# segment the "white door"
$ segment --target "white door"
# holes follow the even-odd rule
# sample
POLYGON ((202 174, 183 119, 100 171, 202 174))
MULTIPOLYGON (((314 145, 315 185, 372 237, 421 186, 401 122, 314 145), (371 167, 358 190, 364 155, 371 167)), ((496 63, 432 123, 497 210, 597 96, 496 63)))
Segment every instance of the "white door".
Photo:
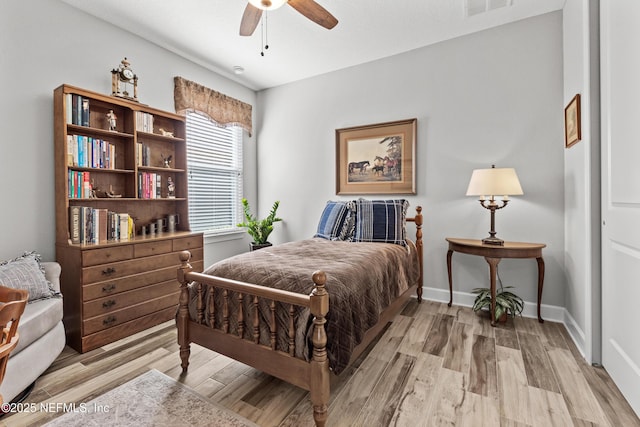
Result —
POLYGON ((602 351, 602 364, 636 412, 640 415, 640 24, 640 0, 600 0, 601 50, 602 183, 602 351))

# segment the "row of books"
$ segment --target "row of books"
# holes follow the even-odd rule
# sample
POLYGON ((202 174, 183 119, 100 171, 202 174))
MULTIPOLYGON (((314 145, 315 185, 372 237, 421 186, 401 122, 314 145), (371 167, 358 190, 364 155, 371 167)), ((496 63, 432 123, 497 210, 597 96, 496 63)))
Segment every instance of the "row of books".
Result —
POLYGON ((66 108, 66 123, 83 126, 90 126, 90 99, 76 94, 66 94, 66 100, 65 104, 66 108))
POLYGON ((142 172, 138 172, 138 198, 145 199, 154 199, 162 197, 162 176, 158 173, 142 172))
POLYGON ((150 164, 151 154, 151 150, 149 145, 138 142, 137 145, 137 166, 154 166, 150 164))
POLYGON ((135 225, 132 217, 127 213, 116 213, 103 208, 94 208, 82 206, 70 206, 69 225, 71 243, 77 244, 102 243, 115 240, 126 241, 134 237, 135 230, 135 225))
POLYGON ((69 170, 68 173, 68 190, 69 198, 76 199, 83 198, 87 198, 91 197, 92 189, 91 181, 89 172, 85 172, 69 170))
POLYGON ((136 130, 149 133, 153 133, 153 128, 154 115, 140 111, 136 111, 136 130))
POLYGON ((101 139, 79 135, 67 135, 67 166, 99 168, 110 169, 115 169, 116 149, 113 143, 101 139))

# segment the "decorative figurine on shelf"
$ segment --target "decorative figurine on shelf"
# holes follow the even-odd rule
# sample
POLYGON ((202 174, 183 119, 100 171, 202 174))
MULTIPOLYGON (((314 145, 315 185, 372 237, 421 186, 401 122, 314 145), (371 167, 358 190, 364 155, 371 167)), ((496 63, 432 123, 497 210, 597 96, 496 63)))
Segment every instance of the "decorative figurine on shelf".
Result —
POLYGON ((108 126, 108 130, 111 131, 116 131, 117 119, 117 117, 111 108, 107 114, 106 113, 106 118, 108 126))
POLYGON ((158 129, 161 135, 164 136, 170 137, 174 137, 173 132, 167 131, 162 128, 160 128, 158 129))
POLYGON ((167 157, 165 158, 161 153, 161 157, 163 161, 163 165, 165 168, 169 168, 171 167, 172 155, 170 155, 167 157))
POLYGON ((167 197, 170 198, 175 198, 175 185, 172 178, 169 176, 167 179, 167 197))
POLYGON ((89 198, 97 198, 98 196, 98 191, 99 191, 95 186, 94 180, 92 179, 91 178, 90 185, 90 193, 89 198))
POLYGON ((130 67, 130 62, 125 57, 116 69, 112 69, 112 96, 115 96, 138 102, 138 96, 137 89, 138 78, 130 67), (133 84, 133 96, 131 96, 127 90, 127 84, 133 84), (121 91, 120 85, 124 85, 121 91))
POLYGON ((121 194, 117 194, 113 192, 113 189, 111 184, 109 187, 109 191, 105 193, 108 198, 121 198, 122 196, 121 194))

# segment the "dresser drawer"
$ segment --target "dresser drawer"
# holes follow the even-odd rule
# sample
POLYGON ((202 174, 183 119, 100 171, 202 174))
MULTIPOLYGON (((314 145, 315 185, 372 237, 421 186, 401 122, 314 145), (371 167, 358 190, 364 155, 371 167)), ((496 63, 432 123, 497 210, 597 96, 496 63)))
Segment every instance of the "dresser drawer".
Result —
POLYGON ((201 248, 203 244, 202 235, 197 235, 199 236, 194 236, 190 237, 174 239, 173 242, 173 252, 177 251, 190 250, 197 248, 201 248))
POLYGON ((141 303, 132 305, 128 307, 108 313, 87 319, 83 321, 83 335, 91 334, 109 328, 163 309, 173 307, 177 310, 179 299, 179 291, 171 294, 145 301, 141 303))
POLYGON ((116 246, 105 248, 86 250, 82 251, 82 265, 86 267, 96 265, 109 263, 119 261, 132 259, 134 255, 133 250, 133 245, 125 245, 121 246, 116 246))
MULTIPOLYGON (((96 282, 100 282, 155 270, 159 268, 179 265, 179 259, 176 253, 165 254, 140 258, 85 268, 82 273, 83 284, 90 284, 96 282)), ((202 257, 202 248, 193 252, 199 252, 200 260, 202 257)))
POLYGON ((83 317, 87 318, 115 311, 136 304, 176 292, 180 286, 176 279, 174 279, 128 291, 90 301, 83 304, 83 317))
POLYGON ((137 274, 116 279, 99 282, 83 286, 83 303, 97 298, 106 297, 164 281, 176 279, 176 266, 172 266, 164 268, 137 274))
POLYGON ((168 253, 172 251, 172 240, 164 240, 160 241, 153 241, 153 242, 134 244, 134 257, 138 258, 160 254, 168 253))

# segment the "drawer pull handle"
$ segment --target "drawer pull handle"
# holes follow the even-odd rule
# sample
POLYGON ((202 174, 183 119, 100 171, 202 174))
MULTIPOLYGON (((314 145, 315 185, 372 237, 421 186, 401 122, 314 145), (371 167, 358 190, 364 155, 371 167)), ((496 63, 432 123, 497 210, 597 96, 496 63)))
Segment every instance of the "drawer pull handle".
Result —
POLYGON ((102 271, 102 274, 105 275, 110 275, 116 272, 116 269, 112 267, 110 267, 102 271))
POLYGON ((106 293, 110 292, 116 289, 116 285, 112 284, 108 284, 110 285, 104 286, 102 287, 102 291, 106 293))
POLYGON ((104 307, 102 308, 109 308, 116 304, 116 301, 114 300, 108 300, 104 302, 103 302, 102 306, 104 307))
POLYGON ((103 320, 103 325, 109 325, 113 323, 117 320, 115 316, 110 316, 103 320))

